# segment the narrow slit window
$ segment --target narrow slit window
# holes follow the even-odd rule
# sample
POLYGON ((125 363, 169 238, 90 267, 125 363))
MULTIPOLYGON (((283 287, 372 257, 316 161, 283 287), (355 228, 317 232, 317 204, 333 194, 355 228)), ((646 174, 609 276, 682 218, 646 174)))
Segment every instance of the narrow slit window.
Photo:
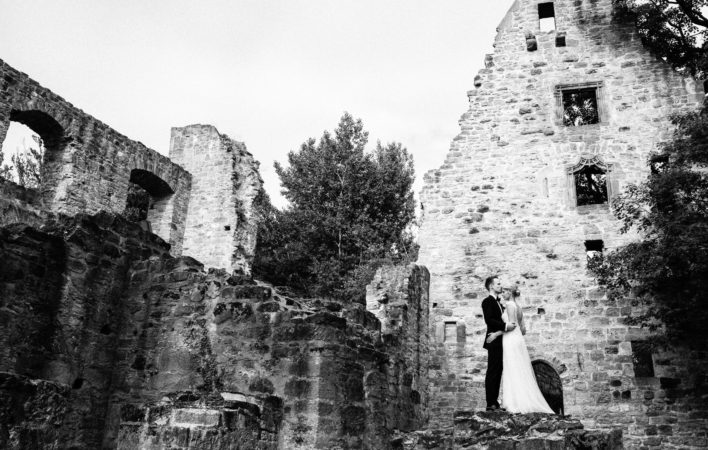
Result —
POLYGON ((444 331, 444 342, 457 342, 457 322, 445 322, 444 331))
POLYGON ((554 31, 556 28, 554 5, 554 3, 552 2, 538 4, 539 22, 539 27, 541 32, 545 32, 554 31))

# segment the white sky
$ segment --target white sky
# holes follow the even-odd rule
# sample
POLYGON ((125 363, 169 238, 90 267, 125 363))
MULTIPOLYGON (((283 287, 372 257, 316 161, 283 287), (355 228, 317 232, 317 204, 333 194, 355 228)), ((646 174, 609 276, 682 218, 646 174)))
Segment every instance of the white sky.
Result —
POLYGON ((233 138, 243 141, 261 163, 261 173, 275 205, 284 205, 272 161, 286 162, 286 154, 310 137, 319 138, 324 130, 334 128, 345 110, 362 119, 370 137, 370 149, 377 140, 402 142, 415 157, 418 191, 425 172, 440 166, 454 136, 459 132, 458 119, 467 108, 467 94, 487 52, 491 54, 495 29, 514 0, 149 0, 0 0, 0 58, 118 131, 164 154, 168 153, 170 127, 209 122, 233 138))

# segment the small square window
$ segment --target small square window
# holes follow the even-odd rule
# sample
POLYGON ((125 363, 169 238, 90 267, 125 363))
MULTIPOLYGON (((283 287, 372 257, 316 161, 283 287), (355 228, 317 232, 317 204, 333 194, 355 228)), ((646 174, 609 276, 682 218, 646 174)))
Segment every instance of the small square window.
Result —
POLYGON ((585 247, 586 253, 588 260, 598 257, 602 256, 604 248, 604 244, 603 240, 585 240, 585 247))
POLYGON ((574 89, 562 90, 563 125, 568 126, 579 126, 599 123, 600 119, 598 109, 597 92, 597 88, 574 89))
POLYGON ((556 47, 566 47, 566 37, 564 33, 560 33, 556 35, 555 43, 556 47))

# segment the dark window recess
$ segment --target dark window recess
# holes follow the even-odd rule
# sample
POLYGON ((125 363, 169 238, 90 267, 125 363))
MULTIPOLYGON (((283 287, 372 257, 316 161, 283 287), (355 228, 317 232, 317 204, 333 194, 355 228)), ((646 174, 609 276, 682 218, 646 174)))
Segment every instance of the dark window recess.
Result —
POLYGON ((128 188, 128 193, 124 215, 130 222, 138 222, 147 220, 148 215, 148 211, 150 208, 150 196, 148 192, 139 185, 129 181, 128 188))
POLYGON ((650 168, 652 174, 658 174, 664 171, 668 162, 668 156, 664 155, 655 155, 650 158, 650 168))
POLYGON ((556 47, 566 47, 566 38, 565 33, 558 33, 555 39, 555 43, 556 47))
POLYGON ((577 206, 608 203, 608 196, 606 174, 604 171, 596 166, 586 166, 574 173, 577 206))
POLYGON ((604 248, 604 244, 602 240, 587 240, 586 239, 585 244, 586 251, 591 252, 603 252, 604 248))
POLYGON ((655 377, 653 363, 650 345, 645 341, 631 341, 631 345, 635 377, 655 377))
POLYGON ((566 126, 579 126, 599 123, 599 117, 597 95, 597 88, 586 88, 582 89, 566 90, 562 91, 563 123, 566 126))
POLYGON ((554 3, 552 2, 538 4, 539 22, 539 27, 541 32, 552 31, 556 29, 554 3))
POLYGON ((224 230, 226 231, 230 231, 231 227, 229 225, 225 225, 227 226, 224 226, 224 230))
POLYGON ((589 261, 594 258, 601 257, 603 253, 604 247, 604 242, 601 240, 585 240, 585 246, 586 254, 589 261))

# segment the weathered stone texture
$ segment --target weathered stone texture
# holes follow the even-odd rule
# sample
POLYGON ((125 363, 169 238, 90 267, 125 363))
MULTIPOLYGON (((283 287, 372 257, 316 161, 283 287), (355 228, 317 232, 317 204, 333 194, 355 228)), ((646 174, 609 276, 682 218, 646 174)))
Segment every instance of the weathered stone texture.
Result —
POLYGON ((322 448, 386 448, 395 430, 411 431, 424 425, 427 396, 426 334, 418 331, 427 329, 427 270, 416 266, 395 273, 400 280, 390 286, 392 298, 400 295, 400 328, 382 335, 378 319, 360 305, 346 306, 340 302, 292 299, 273 292, 271 288, 221 270, 204 271, 201 263, 189 257, 172 258, 164 241, 117 216, 103 213, 96 216, 53 216, 40 229, 17 223, 0 228, 0 334, 0 442, 8 448, 99 448, 148 449, 187 448, 299 449, 322 448))
POLYGON ((706 434, 697 432, 696 427, 707 427, 705 398, 701 401, 700 386, 706 382, 694 370, 705 370, 705 354, 684 352, 662 365, 654 354, 655 374, 647 381, 636 377, 631 342, 646 338, 644 330, 626 325, 624 317, 637 310, 631 299, 609 302, 586 271, 585 240, 603 240, 608 251, 633 237, 622 234, 607 205, 575 206, 570 170, 583 158, 608 166, 608 186, 611 196, 648 175, 647 156, 672 130, 668 115, 697 108, 704 94, 695 80, 685 79, 644 50, 633 28, 611 22, 611 0, 554 1, 557 32, 539 32, 538 0, 518 0, 500 25, 493 55, 489 55, 475 82, 476 89, 469 92, 470 106, 460 120, 461 132, 454 140, 441 168, 426 174, 421 198, 425 212, 420 234, 420 262, 431 271, 431 422, 450 425, 455 410, 484 407, 484 374, 487 353, 482 349, 484 326, 481 307, 484 277, 497 273, 521 284, 521 303, 530 328, 526 338, 532 358, 546 361, 562 379, 565 411, 594 427, 623 426, 625 445, 680 447, 693 435, 695 446, 705 445, 706 434), (600 124, 571 127, 559 120, 557 86, 583 84, 597 87, 600 124), (677 397, 658 399, 655 391, 665 370, 680 373, 677 397), (555 47, 555 37, 565 32, 567 47, 555 47), (527 35, 532 35, 538 49, 527 51, 527 35))
POLYGON ((187 218, 185 237, 185 253, 198 259, 208 267, 224 268, 249 272, 255 249, 257 224, 253 212, 253 203, 262 188, 263 183, 258 171, 259 164, 247 150, 244 144, 219 133, 215 127, 208 125, 192 125, 185 127, 172 129, 170 156, 172 160, 189 170, 193 177, 189 214, 187 218))
MULTIPOLYGON (((154 185, 159 180, 166 185, 171 193, 166 195, 164 188, 147 215, 154 232, 171 244, 173 255, 180 255, 191 180, 189 173, 165 157, 137 142, 127 138, 96 119, 80 110, 27 76, 0 60, 0 143, 4 140, 11 120, 27 125, 41 136, 46 146, 45 162, 42 175, 43 181, 37 200, 38 206, 52 211, 71 215, 79 213, 95 214, 100 211, 120 213, 125 209, 129 183, 133 170, 145 171, 152 176, 154 185)), ((158 190, 155 185, 142 186, 149 191, 158 190)))
POLYGON ((504 412, 489 412, 457 411, 454 415, 454 425, 443 428, 434 428, 401 435, 392 440, 393 447, 405 450, 446 450, 461 449, 525 450, 603 449, 611 450, 624 448, 622 442, 622 432, 619 428, 607 431, 587 430, 579 420, 541 413, 527 414, 511 414, 504 412))

